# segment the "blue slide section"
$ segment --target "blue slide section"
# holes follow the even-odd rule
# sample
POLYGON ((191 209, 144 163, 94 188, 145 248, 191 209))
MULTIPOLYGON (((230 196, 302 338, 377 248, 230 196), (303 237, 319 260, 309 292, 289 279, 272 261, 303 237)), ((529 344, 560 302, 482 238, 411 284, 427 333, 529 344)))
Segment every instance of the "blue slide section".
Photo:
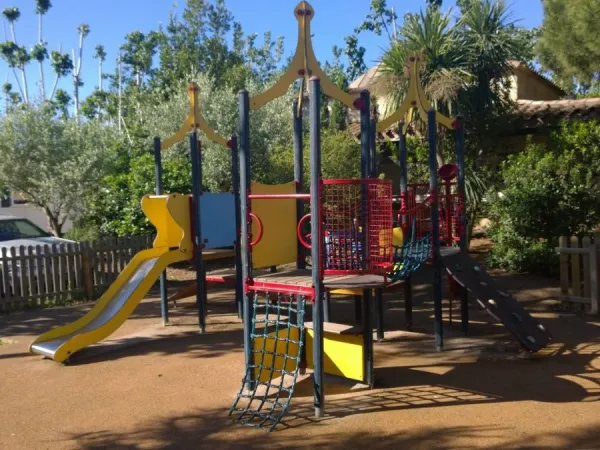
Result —
POLYGON ((205 248, 210 249, 226 247, 233 247, 236 235, 235 224, 235 205, 233 193, 229 192, 224 193, 203 193, 200 200, 201 210, 201 219, 202 235, 204 242, 205 248))

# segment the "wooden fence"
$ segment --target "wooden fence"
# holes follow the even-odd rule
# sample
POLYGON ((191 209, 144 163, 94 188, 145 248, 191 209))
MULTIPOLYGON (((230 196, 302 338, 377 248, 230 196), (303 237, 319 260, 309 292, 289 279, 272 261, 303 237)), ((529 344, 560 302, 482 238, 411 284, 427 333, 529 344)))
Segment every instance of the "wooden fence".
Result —
POLYGON ((152 246, 153 236, 135 236, 122 238, 108 238, 89 243, 80 243, 22 247, 2 248, 0 254, 0 313, 25 309, 30 307, 58 305, 80 300, 93 300, 99 297, 117 277, 137 252, 152 246))
POLYGON ((592 237, 585 237, 581 239, 577 237, 560 237, 559 245, 556 249, 560 256, 560 270, 561 300, 590 306, 590 313, 599 314, 599 280, 600 276, 598 262, 600 247, 600 233, 592 237))

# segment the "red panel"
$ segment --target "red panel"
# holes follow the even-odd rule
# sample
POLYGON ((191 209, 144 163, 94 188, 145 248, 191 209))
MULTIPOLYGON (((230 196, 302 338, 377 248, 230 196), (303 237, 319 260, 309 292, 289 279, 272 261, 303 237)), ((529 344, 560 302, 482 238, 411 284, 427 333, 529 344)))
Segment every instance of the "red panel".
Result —
POLYGON ((349 274, 384 273, 391 268, 393 255, 392 238, 392 186, 389 180, 337 180, 323 180, 322 206, 323 210, 323 230, 325 245, 323 258, 325 274, 334 275, 349 274))
MULTIPOLYGON (((458 222, 459 209, 465 202, 460 202, 457 193, 457 186, 455 182, 443 181, 439 183, 438 202, 440 226, 440 238, 448 245, 458 241, 461 231, 458 222)), ((400 210, 399 215, 405 210, 408 217, 408 225, 411 226, 414 218, 416 227, 415 232, 415 237, 419 238, 431 231, 431 210, 429 206, 431 199, 431 193, 429 190, 429 184, 410 184, 405 198, 400 210)))

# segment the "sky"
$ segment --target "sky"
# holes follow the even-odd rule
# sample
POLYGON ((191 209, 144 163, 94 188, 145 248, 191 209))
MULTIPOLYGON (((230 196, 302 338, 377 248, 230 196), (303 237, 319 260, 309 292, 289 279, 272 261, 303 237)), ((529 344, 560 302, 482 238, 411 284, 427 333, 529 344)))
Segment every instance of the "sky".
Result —
MULTIPOLYGON (((85 42, 82 66, 82 78, 85 84, 81 91, 83 98, 98 85, 97 61, 92 58, 95 45, 103 44, 108 54, 104 72, 113 72, 119 46, 123 43, 125 34, 136 30, 147 32, 157 28, 160 23, 166 24, 169 13, 173 8, 174 0, 52 0, 53 6, 44 19, 44 37, 52 51, 62 45, 62 50, 76 49, 78 44, 77 27, 81 22, 89 24, 91 31, 85 42)), ((313 43, 317 58, 322 61, 331 58, 331 49, 334 45, 343 46, 345 36, 350 35, 369 11, 370 0, 312 0, 311 3, 315 10, 315 17, 312 23, 313 43)), ((284 36, 286 56, 292 53, 296 42, 297 28, 293 12, 298 0, 226 0, 227 5, 246 34, 259 33, 258 45, 263 33, 270 30, 273 37, 284 36)), ((30 48, 37 41, 37 19, 34 13, 34 0, 2 0, 0 8, 15 6, 21 10, 21 17, 16 26, 17 42, 30 48)), ((542 0, 508 0, 514 18, 519 25, 531 28, 541 25, 543 17, 542 0)), ((369 66, 377 61, 386 45, 386 39, 370 33, 362 33, 359 43, 367 49, 365 61, 369 66)), ((407 12, 416 12, 425 7, 425 0, 388 0, 388 6, 393 7, 400 18, 407 12)), ((27 73, 30 92, 38 92, 38 63, 30 65, 27 73)), ((0 66, 1 84, 7 79, 16 87, 13 73, 2 60, 0 66)), ((64 79, 59 86, 71 93, 73 84, 64 79)), ((52 74, 50 67, 46 71, 46 86, 50 89, 52 74)), ((443 10, 454 7, 454 0, 444 0, 443 10)), ((182 9, 185 0, 179 0, 178 10, 182 9)))

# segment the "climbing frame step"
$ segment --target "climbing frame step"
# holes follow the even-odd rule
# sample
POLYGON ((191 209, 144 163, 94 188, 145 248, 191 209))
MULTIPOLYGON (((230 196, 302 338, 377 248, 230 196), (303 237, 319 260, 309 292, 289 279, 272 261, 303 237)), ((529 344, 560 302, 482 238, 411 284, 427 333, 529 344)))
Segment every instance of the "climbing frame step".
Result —
POLYGON ((275 428, 289 407, 297 379, 302 357, 304 333, 304 311, 306 300, 303 296, 264 292, 254 292, 253 304, 254 308, 251 337, 252 353, 252 361, 247 365, 241 388, 228 414, 241 424, 271 431, 275 428))

